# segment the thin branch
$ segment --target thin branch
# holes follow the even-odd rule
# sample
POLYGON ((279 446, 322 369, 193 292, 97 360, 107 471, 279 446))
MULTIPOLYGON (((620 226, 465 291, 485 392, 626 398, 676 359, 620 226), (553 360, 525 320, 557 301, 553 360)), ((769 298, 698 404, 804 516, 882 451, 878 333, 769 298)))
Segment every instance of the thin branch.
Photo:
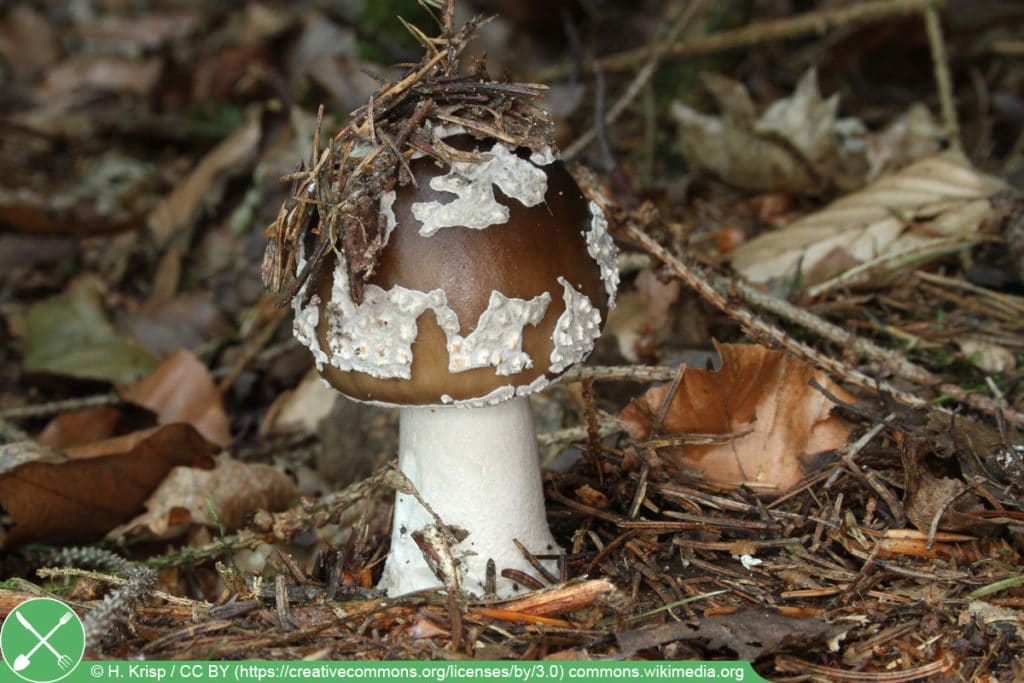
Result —
MULTIPOLYGON (((884 392, 905 405, 921 408, 942 410, 927 400, 907 392, 884 380, 870 376, 842 361, 827 355, 793 338, 782 329, 756 317, 750 310, 729 300, 720 292, 732 290, 749 302, 792 321, 841 346, 851 355, 857 355, 881 362, 900 377, 931 388, 977 410, 993 415, 1000 409, 988 396, 971 393, 956 385, 944 383, 941 377, 907 360, 896 352, 884 348, 788 303, 761 292, 740 280, 724 281, 723 277, 713 284, 695 270, 689 267, 635 225, 631 224, 625 228, 626 235, 640 243, 653 256, 664 263, 672 272, 707 301, 741 325, 746 332, 755 338, 768 340, 835 377, 866 390, 884 392)), ((1024 413, 1005 409, 1006 420, 1024 426, 1024 413)))
POLYGON ((952 81, 937 4, 933 1, 922 11, 932 57, 934 73, 943 121, 945 136, 951 150, 963 155, 963 150, 952 85, 952 81))
MULTIPOLYGON (((609 125, 616 121, 649 81, 670 49, 684 29, 703 8, 707 0, 692 0, 674 23, 663 41, 648 55, 644 50, 647 61, 631 82, 622 95, 603 116, 603 124, 609 125)), ((567 148, 563 152, 563 158, 567 160, 572 159, 591 142, 601 129, 602 122, 598 121, 567 148)), ((593 63, 592 69, 600 75, 600 59, 593 63)))
MULTIPOLYGON (((672 44, 665 52, 664 58, 669 59, 716 53, 728 50, 744 48, 773 40, 788 39, 810 34, 820 35, 832 29, 923 12, 928 8, 943 4, 934 0, 877 0, 870 2, 858 3, 848 7, 815 11, 788 18, 756 23, 712 35, 705 38, 672 44)), ((600 58, 596 61, 606 72, 625 71, 645 63, 650 55, 647 47, 620 52, 600 58)), ((563 78, 571 72, 572 64, 562 64, 538 72, 535 80, 546 82, 563 78)))

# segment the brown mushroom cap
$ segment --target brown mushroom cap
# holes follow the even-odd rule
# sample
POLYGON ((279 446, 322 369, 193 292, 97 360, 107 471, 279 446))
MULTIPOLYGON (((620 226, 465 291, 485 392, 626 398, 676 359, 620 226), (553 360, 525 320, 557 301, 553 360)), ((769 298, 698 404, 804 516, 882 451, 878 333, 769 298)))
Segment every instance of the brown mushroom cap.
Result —
MULTIPOLYGON (((566 308, 560 277, 588 299, 604 321, 609 300, 600 266, 588 252, 586 234, 591 226, 592 214, 585 197, 561 161, 539 166, 547 173, 547 188, 543 203, 530 207, 506 196, 495 185, 494 198, 509 209, 509 221, 484 228, 444 227, 430 236, 420 235, 421 222, 414 217, 412 205, 424 202, 449 203, 455 195, 430 188, 430 180, 449 171, 430 158, 418 158, 409 163, 417 182, 400 187, 392 207, 397 222, 369 283, 386 291, 395 286, 427 293, 438 288, 445 292, 448 306, 457 314, 461 335, 469 335, 488 306, 493 291, 527 301, 546 293, 551 297, 540 323, 522 327, 522 349, 532 360, 532 366, 514 374, 498 374, 492 365, 450 373, 446 334, 430 309, 417 317, 418 333, 412 345, 411 378, 383 378, 359 371, 346 371, 325 363, 320 374, 340 392, 359 400, 402 405, 428 405, 480 399, 505 386, 523 387, 542 377, 553 378, 562 372, 551 370, 554 328, 566 308)), ((329 349, 331 297, 334 293, 335 264, 327 264, 315 286, 320 299, 320 315, 316 330, 321 349, 329 349)), ((476 143, 483 152, 490 148, 493 141, 476 143)), ((517 154, 525 160, 529 153, 521 150, 517 154)))

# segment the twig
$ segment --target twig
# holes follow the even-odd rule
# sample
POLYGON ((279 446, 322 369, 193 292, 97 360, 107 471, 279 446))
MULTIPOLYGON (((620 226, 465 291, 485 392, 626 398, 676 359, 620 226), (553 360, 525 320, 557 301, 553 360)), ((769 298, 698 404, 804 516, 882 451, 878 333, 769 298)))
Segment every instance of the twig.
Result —
MULTIPOLYGON (((639 242, 650 254, 663 262, 673 273, 710 303, 738 323, 753 337, 766 339, 830 374, 863 389, 887 393, 900 402, 913 407, 937 409, 931 402, 902 390, 887 381, 870 376, 793 338, 780 328, 756 317, 751 311, 728 300, 719 290, 731 289, 749 302, 800 325, 824 338, 839 344, 851 355, 858 355, 883 363, 899 376, 925 386, 933 387, 944 394, 973 408, 992 415, 999 409, 990 398, 969 392, 958 386, 944 383, 941 377, 905 359, 897 353, 874 344, 787 302, 759 291, 741 280, 725 281, 723 277, 713 284, 672 254, 632 223, 625 228, 627 236, 639 242)), ((1024 414, 1011 410, 1005 410, 1007 420, 1024 426, 1024 414)))
POLYGON ((106 595, 103 600, 88 613, 83 620, 86 641, 92 648, 99 650, 102 644, 112 636, 116 624, 127 620, 135 606, 152 595, 158 584, 157 572, 147 567, 134 566, 127 569, 124 573, 126 581, 123 586, 106 595))
POLYGON ((1002 315, 1007 321, 1019 321, 1024 314, 1024 297, 1011 295, 975 285, 963 279, 953 278, 920 270, 913 273, 915 278, 936 285, 947 290, 956 289, 975 294, 981 298, 991 300, 993 308, 999 309, 998 313, 1002 315))
POLYGON ((900 671, 874 672, 849 671, 820 665, 788 655, 780 655, 775 657, 775 666, 778 671, 808 674, 816 674, 832 680, 843 681, 899 683, 920 680, 936 676, 951 669, 956 663, 955 657, 947 652, 942 658, 931 663, 914 668, 900 671))
POLYGON ((70 399, 9 408, 0 410, 0 420, 14 420, 44 417, 79 409, 116 405, 124 401, 114 392, 70 399))
POLYGON ((559 379, 564 382, 574 382, 592 378, 599 381, 628 381, 645 383, 671 380, 677 373, 677 367, 659 366, 629 365, 625 366, 577 366, 566 371, 559 379))
MULTIPOLYGON (((808 34, 822 34, 833 28, 881 20, 892 17, 920 13, 930 7, 940 4, 934 0, 876 0, 872 2, 858 3, 848 7, 810 12, 793 17, 751 24, 744 27, 715 34, 701 39, 672 44, 665 52, 664 58, 677 58, 716 53, 727 50, 743 48, 770 41, 793 38, 808 34)), ((646 62, 649 57, 649 48, 640 48, 612 54, 598 59, 597 63, 607 72, 628 70, 646 62)), ((535 80, 546 82, 563 78, 571 72, 572 66, 568 63, 538 71, 535 80)))
MULTIPOLYGON (((561 153, 565 160, 572 159, 592 141, 604 125, 609 125, 616 121, 649 81, 668 52, 683 30, 703 8, 706 0, 693 0, 686 7, 674 23, 665 38, 648 56, 645 51, 646 63, 633 79, 620 97, 595 125, 585 132, 561 153)), ((593 62, 592 68, 597 74, 601 74, 601 64, 599 59, 593 62)), ((603 75, 599 77, 603 80, 603 75)))
MULTIPOLYGON (((971 393, 956 385, 945 383, 942 377, 908 360, 896 351, 887 349, 854 334, 788 302, 761 292, 746 282, 738 280, 732 283, 746 301, 800 325, 824 338, 842 346, 847 352, 881 363, 900 377, 925 386, 930 386, 958 401, 977 410, 993 415, 999 411, 999 407, 989 398, 980 394, 971 393)), ((1018 425, 1024 425, 1024 414, 1009 409, 1005 414, 1008 419, 1018 425)), ((909 405, 932 405, 914 396, 915 401, 909 405)))
POLYGON ((203 546, 184 547, 175 552, 149 558, 146 565, 156 568, 176 567, 208 560, 222 555, 228 550, 253 546, 266 541, 268 533, 272 533, 277 540, 289 540, 292 534, 296 534, 308 529, 321 527, 325 521, 370 498, 374 491, 387 487, 392 487, 392 463, 386 463, 378 468, 370 477, 353 484, 344 490, 330 493, 319 498, 311 505, 297 505, 282 512, 269 514, 264 520, 258 516, 253 528, 244 529, 224 536, 203 546))
POLYGON ((623 597, 617 587, 609 580, 603 578, 590 580, 581 580, 541 590, 503 605, 503 609, 514 612, 549 617, 570 613, 592 606, 596 602, 622 601, 623 597))
POLYGON ((944 126, 946 139, 951 150, 963 155, 963 150, 952 85, 952 81, 937 4, 933 2, 928 4, 923 10, 923 16, 930 47, 936 84, 944 126))
POLYGON ((561 619, 529 614, 500 608, 480 607, 469 612, 466 616, 475 619, 491 619, 515 623, 545 625, 568 629, 575 628, 572 623, 561 619))
POLYGON ((281 322, 293 312, 287 308, 274 308, 264 325, 246 345, 243 352, 238 358, 218 384, 218 389, 222 395, 227 392, 250 364, 273 338, 281 322))
POLYGON ((558 578, 551 573, 542 563, 539 558, 532 553, 517 539, 513 537, 513 543, 527 562, 537 571, 540 576, 550 584, 554 584, 558 582, 558 578))
POLYGON ((654 256, 663 262, 678 277, 707 301, 741 325, 747 333, 757 338, 767 339, 834 376, 840 377, 853 384, 872 391, 880 389, 889 393, 903 402, 917 406, 926 406, 927 402, 886 383, 875 379, 790 337, 784 330, 759 319, 749 310, 727 300, 714 286, 635 226, 631 225, 626 228, 627 235, 639 242, 654 256))
MULTIPOLYGON (((581 442, 589 438, 588 428, 583 426, 565 428, 538 434, 538 444, 543 447, 575 442, 581 442)), ((606 416, 598 421, 598 437, 603 438, 620 431, 621 427, 616 418, 606 416)))
POLYGON ((854 457, 871 441, 886 428, 896 416, 891 412, 875 425, 859 439, 842 450, 842 459, 849 472, 873 490, 886 505, 897 526, 903 526, 907 520, 903 507, 893 492, 880 481, 876 473, 867 469, 863 470, 854 462, 854 457))
MULTIPOLYGON (((37 570, 37 574, 40 578, 49 579, 55 579, 72 577, 79 578, 85 578, 98 582, 107 583, 117 586, 124 586, 130 583, 131 579, 99 571, 70 567, 48 567, 37 570)), ((209 608, 213 606, 209 603, 179 596, 159 590, 154 590, 151 595, 169 603, 188 607, 209 608)))

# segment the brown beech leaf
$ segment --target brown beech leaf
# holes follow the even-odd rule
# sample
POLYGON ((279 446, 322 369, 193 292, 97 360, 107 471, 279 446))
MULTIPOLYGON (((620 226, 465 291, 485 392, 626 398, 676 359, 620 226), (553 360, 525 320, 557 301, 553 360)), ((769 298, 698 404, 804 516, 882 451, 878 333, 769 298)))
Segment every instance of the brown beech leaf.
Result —
POLYGON ((903 506, 908 520, 920 531, 929 533, 935 530, 980 532, 986 527, 998 526, 1000 522, 990 522, 971 514, 982 511, 984 507, 974 488, 964 478, 947 476, 946 464, 942 459, 931 456, 932 448, 928 441, 914 437, 906 436, 899 439, 900 452, 904 467, 905 479, 903 506))
POLYGON ((295 485, 285 473, 269 465, 243 463, 222 454, 216 457, 216 467, 212 469, 181 467, 174 469, 159 486, 145 504, 146 511, 130 521, 109 532, 108 538, 120 540, 127 537, 165 540, 181 536, 192 524, 216 528, 218 520, 227 530, 239 529, 259 509, 274 511, 282 509, 297 495, 295 485), (210 510, 211 504, 218 517, 215 521, 210 510))
POLYGON ((681 286, 678 281, 662 282, 655 271, 648 269, 640 272, 635 279, 635 290, 621 293, 616 307, 609 312, 606 331, 617 339, 620 353, 631 363, 649 359, 657 342, 669 333, 673 319, 673 310, 678 311, 676 304, 680 296, 681 286))
MULTIPOLYGON (((855 400, 806 363, 759 345, 715 344, 723 363, 718 371, 687 369, 667 409, 663 426, 658 430, 658 438, 684 434, 737 435, 729 440, 659 448, 659 455, 679 468, 695 473, 709 482, 729 489, 744 483, 761 495, 777 495, 793 487, 821 464, 822 458, 845 444, 851 427, 839 417, 830 415, 834 404, 809 383, 812 378, 843 401, 855 400)), ((649 439, 654 431, 653 422, 668 394, 670 385, 654 387, 624 409, 619 419, 634 439, 649 439)))
POLYGON ((718 105, 720 116, 702 114, 679 101, 672 103, 670 113, 679 130, 679 149, 693 170, 709 172, 740 188, 759 191, 784 191, 804 195, 817 195, 834 188, 849 191, 859 188, 883 173, 903 167, 914 160, 939 151, 942 134, 941 128, 923 105, 913 105, 883 130, 872 133, 860 119, 839 116, 839 95, 823 97, 818 87, 816 69, 811 69, 802 76, 791 95, 773 102, 761 113, 745 85, 717 74, 703 74, 704 84, 718 105))
POLYGON ((58 449, 68 448, 108 438, 114 435, 122 412, 114 406, 101 406, 63 413, 52 419, 36 437, 36 442, 43 446, 58 449))
POLYGON ((180 349, 167 358, 151 374, 129 387, 121 389, 120 394, 124 399, 145 407, 155 412, 160 424, 180 422, 191 424, 208 440, 220 446, 226 445, 230 440, 228 421, 221 396, 206 366, 190 351, 180 349))
POLYGON ((164 66, 161 59, 129 59, 87 54, 80 54, 68 58, 50 69, 35 93, 40 101, 56 101, 70 98, 77 91, 92 91, 131 94, 143 96, 150 94, 159 82, 164 66))
POLYGON ((60 44, 55 26, 44 16, 35 9, 25 5, 11 7, 0 20, 0 56, 18 78, 27 78, 56 62, 60 55, 60 44))
POLYGON ((729 649, 740 659, 754 660, 766 654, 777 652, 786 647, 800 647, 829 634, 837 635, 850 627, 829 625, 825 620, 817 618, 799 618, 788 616, 775 609, 756 607, 745 607, 732 614, 717 614, 704 617, 694 624, 686 622, 672 622, 657 626, 615 633, 624 656, 631 657, 639 652, 671 642, 699 640, 707 643, 708 650, 729 649))
POLYGON ((780 279, 809 286, 824 282, 856 266, 862 267, 843 281, 847 284, 875 284, 888 272, 884 266, 902 262, 894 256, 917 263, 930 253, 941 255, 959 241, 968 242, 977 238, 978 229, 995 213, 989 198, 1006 188, 1002 180, 975 170, 960 161, 939 156, 933 156, 918 161, 896 173, 882 177, 863 189, 843 196, 821 210, 805 216, 780 229, 763 233, 735 249, 729 256, 733 267, 751 281, 764 282, 780 279), (865 267, 874 263, 878 269, 865 267))
MULTIPOLYGON (((233 329, 220 308, 213 292, 203 291, 178 294, 171 293, 165 300, 156 299, 152 292, 144 307, 130 312, 120 311, 116 321, 119 329, 130 335, 148 349, 162 356, 171 353, 179 348, 194 348, 222 336, 228 336, 233 329)), ((178 278, 174 277, 170 287, 178 288, 178 278)))
POLYGON ((172 468, 179 465, 211 466, 210 455, 217 449, 188 424, 173 424, 101 441, 62 452, 30 442, 20 442, 0 447, 0 506, 8 518, 0 529, 0 548, 10 548, 27 542, 50 543, 82 543, 102 537, 108 530, 139 512, 150 494, 172 468))
POLYGON ((327 417, 337 400, 344 400, 336 390, 324 384, 315 369, 310 369, 297 386, 293 389, 282 393, 276 398, 267 411, 260 426, 260 435, 283 434, 292 431, 315 432, 321 420, 327 417))

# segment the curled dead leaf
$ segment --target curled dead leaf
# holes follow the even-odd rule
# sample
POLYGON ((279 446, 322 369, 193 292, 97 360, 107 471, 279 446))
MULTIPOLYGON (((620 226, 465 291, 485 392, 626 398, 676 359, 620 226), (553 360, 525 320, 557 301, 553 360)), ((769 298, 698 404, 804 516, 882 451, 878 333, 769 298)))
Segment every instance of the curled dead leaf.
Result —
POLYGON ((907 435, 900 435, 898 441, 905 474, 903 506, 907 518, 918 530, 927 534, 937 530, 981 532, 986 527, 998 526, 998 522, 990 523, 973 514, 984 510, 981 499, 963 478, 947 476, 943 462, 931 455, 931 446, 925 440, 907 435))
POLYGON ((846 444, 851 425, 832 413, 833 403, 809 383, 813 379, 841 400, 853 402, 854 398, 805 363, 760 345, 715 344, 723 363, 720 370, 687 369, 673 396, 669 394, 671 385, 653 387, 623 410, 619 420, 634 439, 647 440, 654 434, 666 439, 675 434, 740 435, 723 443, 690 443, 659 448, 659 456, 683 470, 689 471, 714 484, 729 488, 745 484, 761 495, 775 496, 788 490, 821 465, 824 459, 846 444), (663 424, 655 425, 655 417, 664 409, 663 424))
POLYGON ((109 438, 115 435, 121 412, 118 408, 111 406, 92 407, 61 414, 52 419, 36 437, 36 442, 43 446, 57 449, 68 448, 109 438))
POLYGON ((194 524, 216 529, 220 525, 229 530, 235 530, 245 524, 258 509, 274 511, 282 510, 296 495, 295 485, 285 473, 269 465, 242 463, 222 453, 216 457, 216 466, 212 469, 201 469, 193 467, 178 467, 170 472, 145 503, 145 512, 109 532, 108 539, 140 538, 164 540, 181 536, 194 524))
POLYGON ((792 192, 798 194, 819 194, 834 187, 847 191, 857 189, 884 172, 897 169, 916 159, 939 152, 943 131, 923 105, 913 105, 882 132, 871 133, 860 119, 839 117, 839 95, 823 98, 818 86, 815 69, 810 69, 801 78, 791 95, 773 102, 760 115, 749 92, 743 84, 716 74, 704 74, 704 84, 717 102, 721 116, 705 115, 680 102, 673 102, 671 112, 679 130, 679 147, 692 168, 712 173, 726 182, 747 190, 792 192))
MULTIPOLYGON (((818 194, 829 184, 855 177, 864 170, 839 168, 841 161, 849 163, 839 142, 838 96, 823 100, 817 86, 817 80, 813 70, 806 74, 791 97, 777 101, 759 118, 751 95, 742 84, 715 74, 704 74, 704 83, 718 104, 722 116, 705 115, 680 102, 673 102, 671 112, 678 126, 680 151, 693 168, 709 172, 729 183, 749 190, 782 190, 805 194, 818 194)), ((866 132, 862 124, 854 131, 862 138, 866 132)))
POLYGON ((36 303, 29 309, 25 343, 24 370, 32 372, 124 383, 133 382, 157 366, 157 358, 135 340, 118 332, 109 320, 104 309, 99 289, 84 281, 71 287, 62 295, 36 303))
POLYGON ((292 430, 311 433, 315 432, 320 421, 326 417, 340 396, 333 388, 326 386, 315 369, 311 369, 294 389, 281 393, 274 401, 266 413, 260 427, 260 435, 287 433, 292 430))
POLYGON ((895 174, 883 177, 862 190, 842 197, 823 209, 793 222, 781 229, 765 233, 741 245, 730 254, 732 266, 750 280, 762 282, 781 278, 806 285, 820 283, 850 268, 878 261, 878 271, 862 267, 843 280, 844 284, 875 282, 886 270, 883 264, 919 263, 932 252, 940 256, 971 239, 985 219, 994 213, 989 198, 1005 187, 1002 181, 950 160, 936 156, 921 160, 895 174))
POLYGON ((129 387, 122 388, 119 392, 124 399, 145 407, 156 413, 160 424, 179 422, 191 424, 208 440, 220 446, 226 445, 230 440, 229 426, 221 395, 206 366, 190 351, 179 349, 161 363, 152 373, 129 387))
POLYGON ((189 424, 173 424, 101 441, 60 452, 34 443, 16 443, 0 447, 0 505, 10 522, 0 529, 0 547, 7 549, 26 543, 81 543, 97 539, 113 527, 137 514, 150 494, 172 468, 179 465, 207 467, 213 464, 209 457, 217 449, 189 424))
POLYGON ((1016 367, 1016 357, 1013 352, 1004 346, 981 339, 969 338, 955 340, 962 352, 971 363, 983 371, 990 374, 1011 373, 1016 367))
POLYGON ((624 656, 631 657, 642 651, 674 641, 699 640, 707 642, 710 650, 726 649, 733 652, 738 659, 754 660, 787 647, 791 648, 826 636, 831 633, 841 633, 845 627, 830 626, 824 619, 813 617, 802 618, 786 615, 783 610, 758 607, 744 607, 730 614, 717 614, 703 617, 697 623, 673 622, 656 626, 616 632, 616 638, 624 656))

